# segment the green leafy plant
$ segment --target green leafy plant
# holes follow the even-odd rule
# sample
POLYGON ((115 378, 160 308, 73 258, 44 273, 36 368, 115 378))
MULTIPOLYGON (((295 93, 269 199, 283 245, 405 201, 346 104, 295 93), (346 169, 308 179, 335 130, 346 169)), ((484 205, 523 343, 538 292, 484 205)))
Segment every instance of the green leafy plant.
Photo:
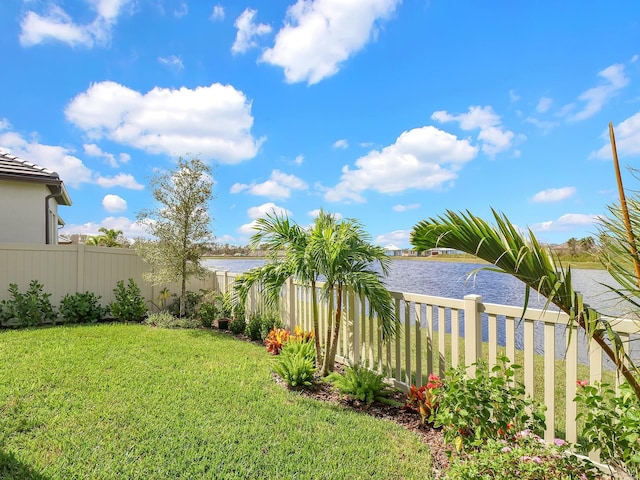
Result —
POLYGON ((325 378, 330 382, 342 393, 353 399, 358 400, 370 405, 374 400, 383 403, 396 406, 403 406, 399 403, 388 397, 398 391, 385 383, 383 376, 365 368, 357 365, 353 367, 345 367, 344 374, 333 372, 325 378))
POLYGON ((247 324, 244 318, 235 318, 237 319, 232 319, 229 323, 229 329, 233 334, 238 335, 244 333, 246 329, 247 325, 247 324))
POLYGON ((168 312, 164 311, 150 314, 142 323, 160 328, 180 328, 191 329, 198 328, 201 326, 199 321, 194 318, 183 317, 183 318, 176 317, 168 312))
POLYGON ((208 328, 212 327, 214 320, 218 319, 218 309, 214 303, 204 302, 199 307, 197 315, 199 319, 202 326, 208 328))
POLYGON ((524 385, 514 379, 515 369, 520 367, 516 365, 509 365, 509 360, 503 356, 497 365, 490 370, 486 362, 481 360, 476 363, 476 372, 474 378, 467 377, 464 366, 449 370, 446 374, 443 386, 439 389, 437 400, 439 405, 434 425, 443 427, 445 440, 455 446, 459 452, 467 446, 481 446, 489 439, 504 438, 511 432, 529 429, 536 434, 542 434, 545 427, 544 406, 525 395, 524 385))
POLYGON ((608 384, 597 384, 593 386, 588 385, 586 381, 579 381, 577 395, 575 400, 586 406, 586 411, 578 414, 577 418, 584 418, 585 425, 582 431, 583 444, 588 450, 599 449, 601 460, 620 472, 624 472, 635 478, 640 478, 640 403, 630 386, 626 383, 621 384, 619 394, 608 384))
POLYGON ((271 331, 275 329, 282 329, 283 325, 277 313, 278 312, 270 311, 263 315, 261 319, 261 338, 265 341, 271 331))
MULTIPOLYGON (((186 291, 186 299, 184 309, 184 317, 190 317, 196 315, 197 308, 203 299, 203 294, 201 293, 190 291, 186 291)), ((171 296, 174 297, 173 301, 169 304, 167 309, 172 315, 176 316, 180 316, 180 297, 173 295, 171 296)))
POLYGON ((529 431, 525 430, 505 439, 489 439, 481 449, 470 452, 461 457, 457 457, 452 460, 450 468, 446 472, 446 478, 450 480, 502 479, 524 480, 568 480, 572 479, 581 480, 599 478, 600 472, 593 465, 571 453, 570 445, 560 439, 556 439, 553 444, 548 444, 529 431))
POLYGON ((101 306, 99 301, 101 297, 87 291, 83 293, 79 292, 72 294, 68 294, 64 296, 59 307, 59 311, 65 322, 72 323, 78 323, 85 322, 96 323, 104 318, 109 312, 108 308, 101 306))
POLYGON ((407 399, 404 408, 420 414, 421 424, 431 423, 435 420, 435 416, 438 406, 437 395, 438 389, 444 385, 441 380, 436 374, 430 374, 428 378, 428 383, 418 388, 413 384, 407 393, 407 399))
POLYGON ((313 386, 315 371, 315 352, 314 345, 309 342, 286 342, 283 347, 274 368, 275 372, 292 388, 301 388, 313 386))
POLYGON ((120 280, 114 289, 115 301, 109 304, 109 309, 113 317, 120 321, 128 321, 141 322, 148 312, 146 305, 140 289, 132 278, 129 278, 127 287, 125 286, 124 281, 120 280))
POLYGON ((17 284, 11 283, 8 290, 11 298, 0 302, 0 320, 4 326, 12 322, 17 322, 18 326, 34 326, 49 322, 54 323, 56 319, 56 313, 50 301, 51 294, 43 292, 44 286, 36 280, 31 280, 28 290, 24 293, 19 292, 17 284))
POLYGON ((251 340, 256 341, 262 341, 262 317, 258 314, 252 314, 249 319, 246 326, 246 334, 251 340))

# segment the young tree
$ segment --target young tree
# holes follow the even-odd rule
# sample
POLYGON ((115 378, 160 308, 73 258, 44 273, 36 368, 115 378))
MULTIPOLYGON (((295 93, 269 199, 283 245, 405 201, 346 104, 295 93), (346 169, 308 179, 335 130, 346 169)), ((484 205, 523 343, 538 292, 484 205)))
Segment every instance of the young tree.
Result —
POLYGON ((212 191, 213 182, 211 169, 198 158, 187 160, 180 158, 174 170, 161 173, 152 178, 150 185, 158 207, 142 210, 138 215, 138 220, 154 238, 150 240, 136 242, 136 249, 143 259, 151 266, 151 270, 145 275, 145 279, 157 285, 179 280, 181 285, 180 302, 180 316, 184 316, 186 303, 186 281, 192 276, 203 276, 206 271, 201 264, 201 258, 206 247, 212 240, 213 236, 210 229, 211 218, 208 213, 208 203, 213 198, 212 191))
POLYGON ((323 375, 330 373, 334 366, 344 306, 344 297, 347 290, 352 290, 359 295, 363 295, 369 305, 371 314, 379 318, 384 337, 388 338, 395 333, 395 312, 392 297, 380 279, 386 274, 389 260, 382 248, 370 245, 368 236, 359 222, 349 219, 340 221, 333 215, 321 211, 312 226, 306 229, 289 220, 286 216, 270 215, 256 221, 256 233, 252 238, 251 244, 253 248, 263 248, 267 254, 268 262, 263 266, 249 270, 236 281, 235 288, 242 302, 253 284, 260 283, 262 296, 274 307, 279 306, 279 296, 282 285, 291 277, 311 288, 312 314, 316 345, 316 366, 322 368, 323 375), (317 284, 322 276, 325 280, 319 294, 329 303, 325 344, 320 344, 317 292, 317 284), (375 270, 375 263, 381 266, 382 274, 375 270))

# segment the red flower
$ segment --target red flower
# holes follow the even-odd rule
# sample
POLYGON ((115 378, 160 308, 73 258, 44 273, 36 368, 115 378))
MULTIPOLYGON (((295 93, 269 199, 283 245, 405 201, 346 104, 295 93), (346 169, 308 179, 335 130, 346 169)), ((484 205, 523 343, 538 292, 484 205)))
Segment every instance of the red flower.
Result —
POLYGON ((576 383, 576 385, 580 387, 584 387, 588 385, 589 381, 587 380, 578 380, 576 383))

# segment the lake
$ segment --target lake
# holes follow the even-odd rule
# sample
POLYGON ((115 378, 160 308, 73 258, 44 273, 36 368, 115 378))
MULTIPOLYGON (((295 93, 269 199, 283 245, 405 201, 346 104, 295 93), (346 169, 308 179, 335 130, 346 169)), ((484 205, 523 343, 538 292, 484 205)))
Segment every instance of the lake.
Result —
MULTIPOLYGON (((389 275, 384 280, 388 290, 460 299, 469 294, 482 295, 483 302, 507 305, 524 306, 525 285, 511 275, 484 270, 473 272, 488 265, 459 262, 446 262, 403 259, 392 261, 389 275)), ((574 287, 584 295, 585 301, 601 313, 611 316, 622 316, 625 312, 616 295, 610 292, 604 285, 617 285, 609 273, 603 270, 576 269, 572 271, 574 287)), ((240 273, 265 263, 263 259, 230 258, 228 259, 208 259, 203 263, 210 269, 240 273)), ((566 340, 564 327, 558 326, 556 330, 556 350, 558 358, 563 358, 566 340)), ((546 299, 532 292, 529 303, 529 308, 544 308, 546 299)), ((542 325, 536 325, 535 344, 536 353, 543 353, 542 325)), ((579 335, 579 361, 586 364, 588 356, 583 335, 579 335)), ((523 328, 521 324, 516 330, 516 348, 523 349, 523 328)), ((502 346, 505 342, 504 324, 499 324, 498 341, 502 346)), ((640 342, 632 342, 632 356, 640 356, 640 342)), ((485 320, 483 331, 483 340, 487 341, 488 335, 485 320)), ((611 368, 611 362, 605 362, 605 367, 611 368)), ((461 325, 461 336, 464 333, 461 325)))

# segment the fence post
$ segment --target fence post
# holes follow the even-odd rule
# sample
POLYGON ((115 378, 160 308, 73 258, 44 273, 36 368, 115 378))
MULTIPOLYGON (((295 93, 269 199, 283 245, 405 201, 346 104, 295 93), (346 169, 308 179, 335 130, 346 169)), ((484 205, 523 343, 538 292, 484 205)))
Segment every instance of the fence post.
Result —
POLYGON ((288 330, 292 333, 294 332, 296 324, 295 311, 296 302, 295 293, 295 286, 292 276, 286 282, 285 294, 286 322, 288 326, 288 330))
POLYGON ((465 356, 464 360, 467 370, 467 375, 474 378, 476 370, 476 366, 470 365, 482 357, 482 330, 481 313, 479 307, 483 296, 473 294, 464 296, 465 305, 464 312, 464 330, 465 356))
POLYGON ((223 274, 223 293, 226 293, 228 290, 228 272, 226 269, 223 274))

